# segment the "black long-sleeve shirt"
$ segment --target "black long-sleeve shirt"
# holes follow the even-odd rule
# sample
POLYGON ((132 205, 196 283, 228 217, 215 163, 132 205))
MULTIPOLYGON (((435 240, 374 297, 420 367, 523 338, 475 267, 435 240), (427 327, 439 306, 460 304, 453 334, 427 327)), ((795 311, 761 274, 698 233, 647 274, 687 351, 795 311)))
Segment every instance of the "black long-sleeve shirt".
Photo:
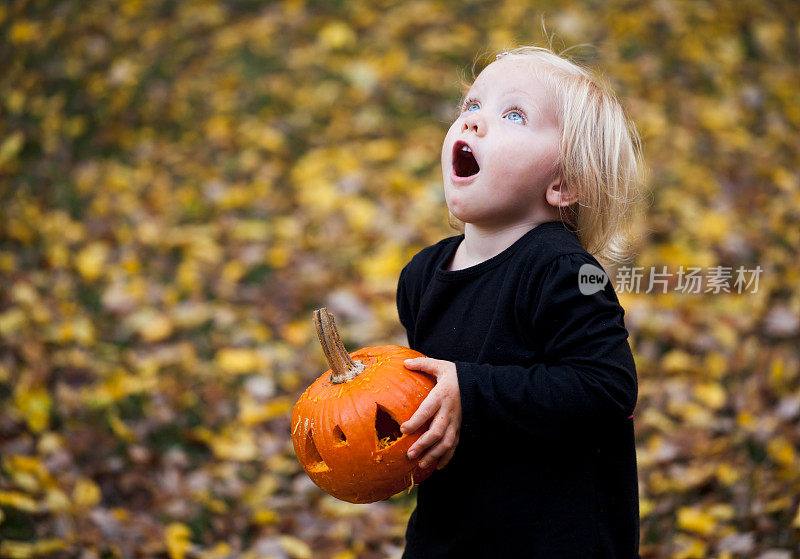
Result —
POLYGON ((464 234, 447 238, 418 252, 400 273, 397 294, 398 311, 411 348, 433 358, 455 362, 462 408, 460 439, 450 463, 419 484, 416 507, 407 525, 404 559, 457 557, 638 558, 639 530, 637 470, 632 416, 637 397, 637 375, 620 304, 611 281, 594 294, 581 294, 579 272, 586 263, 603 268, 581 245, 576 234, 560 222, 546 222, 532 229, 497 255, 469 268, 451 271, 446 269, 464 234))

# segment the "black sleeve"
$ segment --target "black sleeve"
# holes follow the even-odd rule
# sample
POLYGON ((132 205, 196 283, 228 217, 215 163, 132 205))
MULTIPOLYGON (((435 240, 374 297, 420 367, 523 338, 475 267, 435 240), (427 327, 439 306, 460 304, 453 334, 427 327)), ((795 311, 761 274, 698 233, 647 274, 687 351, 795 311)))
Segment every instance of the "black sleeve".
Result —
POLYGON ((411 301, 411 294, 407 283, 409 275, 408 270, 408 264, 400 273, 398 282, 396 298, 399 320, 406 330, 410 348, 415 349, 413 336, 414 328, 414 319, 416 312, 413 308, 411 301))
POLYGON ((607 419, 627 418, 633 413, 638 393, 635 365, 623 321, 624 311, 619 304, 610 281, 599 291, 586 296, 580 292, 577 274, 582 265, 597 262, 585 254, 567 254, 556 257, 545 269, 530 298, 532 331, 543 338, 544 362, 498 366, 456 361, 456 365, 462 405, 462 425, 460 436, 467 439, 488 436, 500 429, 512 434, 545 439, 558 439, 607 419))

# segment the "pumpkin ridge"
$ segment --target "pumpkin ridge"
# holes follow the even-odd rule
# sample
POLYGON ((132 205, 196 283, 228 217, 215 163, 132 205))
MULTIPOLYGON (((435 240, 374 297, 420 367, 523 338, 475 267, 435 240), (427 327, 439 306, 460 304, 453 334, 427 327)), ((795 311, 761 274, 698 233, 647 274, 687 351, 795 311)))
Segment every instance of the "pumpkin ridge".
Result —
POLYGON ((403 396, 405 400, 402 406, 404 409, 408 406, 413 406, 413 400, 409 395, 405 393, 404 387, 398 383, 396 379, 393 378, 393 375, 387 374, 381 375, 385 380, 393 385, 396 390, 396 393, 393 393, 393 396, 399 395, 403 396))

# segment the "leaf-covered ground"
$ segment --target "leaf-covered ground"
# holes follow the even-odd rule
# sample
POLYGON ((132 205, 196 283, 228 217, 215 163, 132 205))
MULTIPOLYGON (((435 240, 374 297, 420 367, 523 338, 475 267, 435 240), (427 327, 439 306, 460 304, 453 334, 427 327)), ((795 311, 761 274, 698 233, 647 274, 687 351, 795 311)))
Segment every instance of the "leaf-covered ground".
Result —
POLYGON ((372 505, 348 505, 321 493, 298 466, 288 434, 290 409, 301 391, 326 368, 311 322, 311 310, 326 305, 337 317, 347 348, 406 342, 394 302, 398 271, 417 250, 449 235, 439 160, 442 140, 476 56, 526 44, 546 44, 541 17, 556 50, 584 43, 567 54, 602 75, 621 98, 642 135, 652 199, 635 265, 644 267, 762 268, 757 290, 687 293, 674 289, 620 293, 641 379, 636 415, 643 558, 800 558, 800 257, 800 5, 786 1, 603 2, 447 1, 146 1, 101 2, 13 0, 0 7, 0 557, 336 557, 399 557, 415 492, 372 505))

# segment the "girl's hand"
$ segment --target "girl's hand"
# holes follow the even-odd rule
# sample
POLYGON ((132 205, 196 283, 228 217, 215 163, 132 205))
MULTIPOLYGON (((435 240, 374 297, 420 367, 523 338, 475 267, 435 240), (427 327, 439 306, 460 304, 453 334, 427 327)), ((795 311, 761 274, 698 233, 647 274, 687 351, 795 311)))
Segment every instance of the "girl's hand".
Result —
POLYGON ((401 432, 406 433, 413 433, 431 417, 435 416, 428 429, 409 449, 407 454, 410 459, 421 456, 428 447, 432 447, 423 457, 418 465, 423 468, 439 458, 437 469, 442 469, 453 456, 458 442, 461 422, 461 410, 460 393, 455 363, 426 357, 419 357, 405 360, 404 364, 406 368, 431 374, 437 378, 437 383, 431 390, 411 418, 401 425, 401 432))

